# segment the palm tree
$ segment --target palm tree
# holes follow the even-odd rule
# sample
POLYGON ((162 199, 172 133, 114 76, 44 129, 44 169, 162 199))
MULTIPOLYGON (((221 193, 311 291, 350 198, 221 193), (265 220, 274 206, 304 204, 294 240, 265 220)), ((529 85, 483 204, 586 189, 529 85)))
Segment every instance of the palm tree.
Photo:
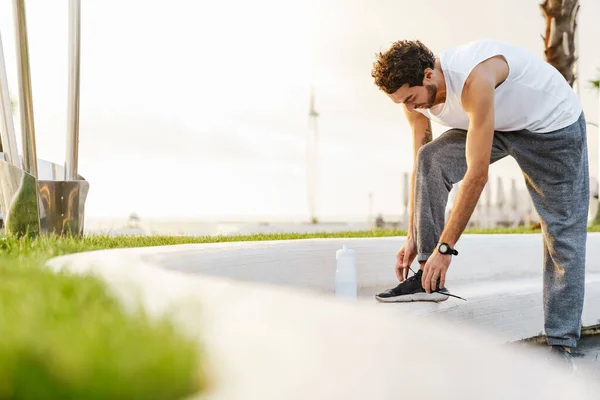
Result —
POLYGON ((575 35, 577 24, 577 16, 579 9, 579 0, 545 0, 540 4, 546 23, 545 35, 541 36, 544 41, 546 60, 558 70, 565 78, 571 87, 576 79, 574 68, 576 60, 575 53, 575 35))
MULTIPOLYGON (((575 36, 577 25, 577 16, 579 9, 579 0, 545 0, 540 5, 546 24, 545 35, 541 35, 544 42, 545 55, 546 61, 557 69, 564 77, 572 88, 576 78, 574 69, 576 60, 575 53, 575 36)), ((532 227, 538 229, 541 227, 539 222, 532 227)))

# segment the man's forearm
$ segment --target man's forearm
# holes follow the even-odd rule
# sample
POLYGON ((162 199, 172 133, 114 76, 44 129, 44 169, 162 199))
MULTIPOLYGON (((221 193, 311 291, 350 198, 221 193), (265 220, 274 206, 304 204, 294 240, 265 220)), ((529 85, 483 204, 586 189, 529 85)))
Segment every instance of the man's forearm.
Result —
POLYGON ((448 243, 452 247, 454 247, 459 238, 464 231, 471 217, 487 181, 487 176, 483 175, 472 175, 466 174, 460 187, 459 192, 448 222, 443 231, 440 238, 440 242, 448 243))

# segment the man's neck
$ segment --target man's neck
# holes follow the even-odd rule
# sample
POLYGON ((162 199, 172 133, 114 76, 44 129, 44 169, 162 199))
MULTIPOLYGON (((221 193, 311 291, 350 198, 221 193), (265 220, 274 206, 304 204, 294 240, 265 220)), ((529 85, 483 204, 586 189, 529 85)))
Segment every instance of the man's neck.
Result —
POLYGON ((437 72, 436 77, 436 81, 437 91, 436 98, 434 102, 434 106, 444 103, 446 99, 446 86, 444 73, 442 69, 440 59, 436 57, 434 70, 437 72))

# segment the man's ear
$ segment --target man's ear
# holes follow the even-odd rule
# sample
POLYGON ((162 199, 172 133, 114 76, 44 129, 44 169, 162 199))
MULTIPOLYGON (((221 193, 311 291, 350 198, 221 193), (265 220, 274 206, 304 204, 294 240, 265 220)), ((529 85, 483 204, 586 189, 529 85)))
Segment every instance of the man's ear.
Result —
POLYGON ((426 68, 424 72, 423 86, 425 86, 428 84, 432 83, 433 77, 433 69, 429 68, 426 68))

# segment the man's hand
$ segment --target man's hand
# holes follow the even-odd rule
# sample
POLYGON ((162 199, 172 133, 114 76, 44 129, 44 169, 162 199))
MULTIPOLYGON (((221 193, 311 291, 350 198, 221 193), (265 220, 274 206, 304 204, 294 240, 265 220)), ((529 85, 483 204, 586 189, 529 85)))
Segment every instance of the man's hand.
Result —
POLYGON ((436 249, 425 263, 422 278, 422 285, 426 292, 429 293, 436 290, 437 279, 441 279, 439 288, 444 288, 446 274, 451 262, 452 255, 448 254, 440 254, 436 249))
POLYGON ((396 262, 395 269, 396 275, 399 281, 403 282, 408 274, 408 269, 414 260, 417 254, 416 247, 413 238, 410 236, 408 236, 406 241, 402 248, 397 252, 396 257, 396 262))

